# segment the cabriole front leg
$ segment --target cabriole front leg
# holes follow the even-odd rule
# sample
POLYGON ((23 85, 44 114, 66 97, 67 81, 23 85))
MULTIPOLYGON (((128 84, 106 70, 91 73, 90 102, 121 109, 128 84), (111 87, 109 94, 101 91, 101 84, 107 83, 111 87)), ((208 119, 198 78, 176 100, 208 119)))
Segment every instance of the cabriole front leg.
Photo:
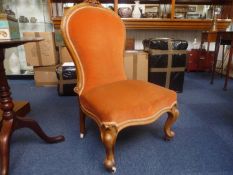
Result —
POLYGON ((172 125, 174 124, 179 116, 179 109, 178 111, 176 104, 175 107, 174 105, 169 113, 168 111, 168 117, 165 123, 164 129, 165 135, 165 139, 168 140, 172 139, 175 135, 174 131, 171 130, 172 125))
POLYGON ((116 169, 114 157, 114 148, 117 136, 117 130, 115 126, 102 126, 101 129, 101 138, 106 150, 106 157, 104 161, 105 168, 110 171, 114 173, 116 172, 116 169))

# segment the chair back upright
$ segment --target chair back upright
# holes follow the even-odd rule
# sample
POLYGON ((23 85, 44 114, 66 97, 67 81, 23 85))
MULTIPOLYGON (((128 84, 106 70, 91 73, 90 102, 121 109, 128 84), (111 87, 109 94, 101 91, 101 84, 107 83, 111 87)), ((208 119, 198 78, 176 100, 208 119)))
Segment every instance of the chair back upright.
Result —
POLYGON ((106 84, 126 79, 124 68, 123 58, 125 42, 125 37, 126 33, 124 24, 118 15, 111 10, 100 7, 95 7, 88 5, 79 4, 71 9, 64 17, 62 21, 61 28, 65 43, 69 51, 76 66, 77 70, 78 83, 76 87, 79 95, 93 88, 106 84))

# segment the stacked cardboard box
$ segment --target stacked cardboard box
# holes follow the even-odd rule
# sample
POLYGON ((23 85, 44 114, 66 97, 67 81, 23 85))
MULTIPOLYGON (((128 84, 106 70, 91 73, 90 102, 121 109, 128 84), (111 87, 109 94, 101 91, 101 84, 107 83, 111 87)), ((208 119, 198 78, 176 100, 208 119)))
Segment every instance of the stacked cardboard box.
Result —
POLYGON ((58 47, 59 49, 59 59, 60 63, 73 62, 72 58, 68 51, 68 49, 64 46, 60 46, 58 47))
POLYGON ((32 43, 28 43, 24 45, 25 47, 25 52, 27 64, 34 67, 34 74, 35 84, 38 86, 57 85, 56 68, 59 62, 57 53, 56 52, 54 38, 54 33, 52 32, 24 32, 24 37, 31 38, 37 37, 41 37, 45 40, 38 42, 32 43))
POLYGON ((125 72, 128 79, 133 80, 131 79, 138 80, 148 81, 148 55, 146 52, 142 51, 138 51, 134 50, 135 51, 126 51, 124 56, 124 60, 125 72))
POLYGON ((23 33, 24 37, 29 38, 40 37, 44 39, 43 41, 30 43, 25 44, 25 49, 27 64, 31 66, 52 66, 58 64, 58 59, 56 53, 54 41, 54 33, 52 32, 25 32, 23 33))
POLYGON ((34 78, 36 86, 53 86, 57 85, 58 82, 56 74, 56 69, 58 65, 54 65, 56 66, 44 66, 34 67, 34 78))

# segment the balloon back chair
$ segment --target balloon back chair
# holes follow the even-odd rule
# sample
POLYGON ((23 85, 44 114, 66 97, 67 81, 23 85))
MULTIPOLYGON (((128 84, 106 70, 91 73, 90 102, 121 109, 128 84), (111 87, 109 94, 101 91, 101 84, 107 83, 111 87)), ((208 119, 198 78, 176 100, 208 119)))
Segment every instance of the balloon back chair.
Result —
POLYGON ((168 117, 165 123, 164 130, 166 139, 171 139, 175 133, 171 131, 171 127, 178 117, 179 113, 177 109, 177 96, 175 92, 147 82, 136 80, 127 80, 124 69, 124 65, 123 61, 126 32, 124 24, 118 15, 112 11, 104 8, 99 4, 91 5, 87 3, 82 3, 77 5, 67 12, 62 21, 61 28, 65 43, 71 55, 76 67, 77 71, 78 82, 75 91, 78 95, 80 108, 80 137, 83 138, 85 133, 85 117, 88 116, 96 122, 100 130, 101 138, 106 150, 106 157, 104 161, 105 168, 110 171, 115 172, 116 168, 114 157, 114 147, 118 133, 123 129, 130 126, 148 124, 153 122, 163 114, 168 112, 168 117))

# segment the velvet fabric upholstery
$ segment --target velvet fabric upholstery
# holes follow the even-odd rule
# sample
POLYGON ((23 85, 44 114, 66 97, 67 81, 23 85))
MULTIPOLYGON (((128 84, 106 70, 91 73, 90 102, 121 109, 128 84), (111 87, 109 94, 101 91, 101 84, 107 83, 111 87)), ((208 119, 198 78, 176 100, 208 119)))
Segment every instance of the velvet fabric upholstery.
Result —
MULTIPOLYGON (((76 66, 78 78, 75 91, 78 95, 80 104, 80 137, 83 138, 86 132, 85 125, 85 120, 86 116, 90 117, 98 124, 102 141, 105 146, 106 156, 104 162, 105 168, 112 172, 116 171, 114 156, 114 147, 118 133, 123 129, 130 126, 148 124, 153 122, 165 113, 168 113, 168 118, 165 123, 164 130, 166 139, 170 139, 174 137, 175 133, 171 129, 172 124, 175 122, 179 115, 177 107, 177 97, 174 91, 147 82, 136 80, 127 80, 124 70, 123 57, 124 59, 125 32, 125 28, 123 23, 119 16, 113 11, 100 7, 94 7, 84 3, 76 6, 67 12, 67 15, 63 18, 61 27, 64 40, 76 66)), ((96 5, 94 2, 90 5, 96 5)))
POLYGON ((121 19, 115 13, 110 10, 102 8, 89 6, 80 7, 80 8, 72 13, 68 19, 69 21, 67 26, 68 36, 76 55, 73 58, 74 62, 81 67, 80 73, 83 80, 78 82, 82 87, 75 92, 79 93, 81 106, 94 116, 95 120, 101 122, 121 123, 125 121, 136 119, 137 120, 154 114, 166 107, 170 108, 172 104, 176 103, 176 93, 156 85, 140 81, 131 81, 126 79, 123 62, 125 38, 125 27, 121 19))
POLYGON ((111 11, 105 9, 97 8, 89 6, 82 9, 82 8, 71 17, 69 23, 69 35, 72 42, 78 54, 82 67, 84 79, 83 80, 83 91, 86 91, 92 88, 112 82, 127 79, 124 72, 123 57, 123 53, 125 41, 125 28, 123 23, 115 13, 106 13, 106 11, 111 11))
POLYGON ((170 90, 147 82, 134 80, 123 80, 94 88, 84 93, 80 97, 80 101, 82 105, 85 109, 89 111, 93 114, 97 116, 101 123, 107 122, 108 123, 114 123, 118 125, 124 122, 132 120, 143 120, 143 118, 151 116, 156 113, 167 107, 171 107, 176 101, 176 93, 170 90))

